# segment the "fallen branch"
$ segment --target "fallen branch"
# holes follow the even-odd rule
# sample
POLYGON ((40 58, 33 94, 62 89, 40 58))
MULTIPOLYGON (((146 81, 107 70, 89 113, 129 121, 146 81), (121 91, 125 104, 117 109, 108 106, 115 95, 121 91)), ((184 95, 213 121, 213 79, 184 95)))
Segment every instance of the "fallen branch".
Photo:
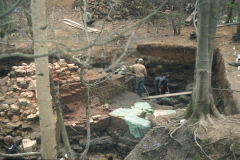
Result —
POLYGON ((16 44, 11 44, 3 42, 0 42, 2 44, 13 46, 16 44))
POLYGON ((41 155, 41 152, 26 152, 28 153, 24 153, 12 154, 8 154, 0 153, 0 157, 21 157, 28 156, 41 155))
POLYGON ((220 38, 226 36, 230 36, 228 35, 223 35, 221 36, 217 36, 214 38, 220 38))
POLYGON ((208 159, 213 160, 212 158, 208 156, 202 148, 198 143, 196 137, 197 137, 196 130, 197 132, 197 128, 194 132, 194 138, 195 142, 200 149, 205 155, 208 159))
POLYGON ((227 26, 236 25, 240 24, 240 22, 236 22, 238 23, 234 23, 222 24, 216 26, 218 27, 222 27, 227 26))

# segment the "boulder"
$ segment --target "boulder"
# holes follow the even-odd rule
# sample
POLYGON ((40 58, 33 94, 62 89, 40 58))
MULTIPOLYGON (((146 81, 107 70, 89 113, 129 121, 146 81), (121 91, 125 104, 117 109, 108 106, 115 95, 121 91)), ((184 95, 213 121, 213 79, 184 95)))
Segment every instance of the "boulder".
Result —
POLYGON ((25 78, 23 77, 18 77, 17 80, 17 85, 20 86, 20 82, 25 81, 25 78))
POLYGON ((9 122, 11 123, 7 123, 6 126, 6 128, 10 129, 14 129, 19 127, 22 123, 21 122, 13 123, 9 122))
POLYGON ((22 69, 18 69, 14 71, 14 75, 17 77, 25 77, 26 75, 26 71, 22 69))
POLYGON ((36 140, 37 142, 37 144, 41 144, 41 132, 37 132, 35 133, 31 133, 30 138, 32 140, 36 140))
POLYGON ((19 91, 22 89, 16 85, 13 85, 13 90, 14 92, 19 91))
POLYGON ((11 122, 8 120, 10 119, 5 119, 1 122, 4 124, 11 122))
POLYGON ((14 140, 18 146, 21 142, 22 142, 23 138, 19 136, 15 136, 17 137, 14 137, 14 140))
POLYGON ((185 91, 192 91, 194 86, 194 83, 191 83, 187 85, 185 89, 185 91))
POLYGON ((38 121, 39 120, 39 116, 36 114, 31 114, 27 116, 27 121, 38 121))
POLYGON ((20 87, 23 89, 27 89, 27 82, 25 80, 20 82, 20 87))
POLYGON ((13 115, 13 114, 11 110, 10 109, 7 113, 8 117, 12 117, 13 115))
POLYGON ((4 100, 4 96, 2 97, 0 97, 0 102, 3 102, 4 100))
POLYGON ((36 140, 24 139, 22 140, 24 152, 32 152, 36 150, 37 145, 37 141, 36 140))
POLYGON ((65 59, 60 59, 59 64, 60 67, 67 67, 67 62, 66 64, 65 59))
POLYGON ((32 111, 30 110, 26 110, 23 112, 23 116, 26 117, 31 114, 32 111))
POLYGON ((131 148, 127 147, 129 146, 122 143, 118 143, 117 146, 117 151, 124 154, 128 154, 130 149, 131 148))
POLYGON ((23 123, 22 126, 22 130, 23 132, 28 131, 32 131, 33 130, 31 126, 32 125, 26 124, 28 123, 23 123))
POLYGON ((7 135, 11 135, 13 131, 12 129, 6 129, 5 132, 7 135))
POLYGON ((185 95, 181 95, 178 99, 179 104, 180 103, 183 103, 188 104, 190 102, 191 98, 191 97, 185 95))
POLYGON ((31 80, 29 83, 29 87, 27 89, 30 91, 35 91, 36 89, 36 80, 31 80))
POLYGON ((132 149, 140 142, 141 138, 135 138, 128 132, 127 132, 123 135, 125 136, 119 137, 118 142, 118 143, 122 143, 130 147, 130 149, 132 149))
POLYGON ((67 64, 67 65, 69 69, 69 70, 73 71, 77 71, 79 67, 77 66, 74 65, 76 64, 67 64))
POLYGON ((19 98, 21 99, 18 99, 19 104, 22 105, 26 106, 29 102, 30 103, 30 101, 28 101, 28 100, 24 98, 19 98))
POLYGON ((80 145, 71 145, 71 147, 74 151, 79 153, 83 152, 83 148, 81 147, 78 146, 80 145))
POLYGON ((26 69, 27 76, 34 76, 35 74, 34 70, 30 69, 26 69))
POLYGON ((9 105, 7 104, 1 104, 0 107, 0 111, 3 111, 9 108, 9 105))
POLYGON ((107 16, 106 19, 109 23, 110 22, 113 20, 110 16, 107 16))
POLYGON ((5 116, 5 112, 0 112, 0 116, 3 117, 5 116))
POLYGON ((12 104, 10 107, 12 113, 17 113, 21 110, 19 110, 19 106, 16 104, 12 104))
POLYGON ((16 102, 18 100, 14 98, 7 98, 9 99, 5 99, 3 103, 6 104, 12 104, 16 102))
MULTIPOLYGON (((107 148, 112 147, 113 144, 112 139, 110 136, 105 136, 103 137, 97 138, 90 141, 90 150, 94 151, 95 150, 100 150, 102 151, 107 148)), ((86 144, 86 141, 80 141, 79 144, 79 146, 85 148, 86 144)))
POLYGON ((19 116, 17 115, 13 115, 12 120, 13 124, 14 123, 19 121, 19 116))

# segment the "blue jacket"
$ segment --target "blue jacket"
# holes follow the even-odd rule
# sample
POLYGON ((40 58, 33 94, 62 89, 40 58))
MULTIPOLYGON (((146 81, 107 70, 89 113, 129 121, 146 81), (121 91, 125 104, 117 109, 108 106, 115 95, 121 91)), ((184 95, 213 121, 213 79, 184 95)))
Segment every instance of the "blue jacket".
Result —
POLYGON ((166 78, 166 76, 162 76, 164 77, 157 77, 156 76, 155 81, 159 81, 158 86, 159 89, 162 83, 166 78))
MULTIPOLYGON (((11 146, 7 149, 6 150, 6 154, 17 154, 17 152, 18 148, 16 144, 15 144, 11 146)), ((13 160, 18 158, 8 157, 4 157, 3 160, 13 160)))

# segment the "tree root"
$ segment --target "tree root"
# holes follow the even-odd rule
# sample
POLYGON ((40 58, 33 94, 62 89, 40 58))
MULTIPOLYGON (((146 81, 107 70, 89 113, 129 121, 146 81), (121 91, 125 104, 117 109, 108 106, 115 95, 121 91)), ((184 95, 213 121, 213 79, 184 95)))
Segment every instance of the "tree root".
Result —
POLYGON ((202 147, 208 146, 222 140, 228 138, 230 136, 226 137, 225 137, 217 140, 208 144, 203 145, 202 147))
POLYGON ((170 137, 174 140, 176 141, 181 145, 182 145, 178 140, 173 137, 173 134, 184 125, 189 121, 185 121, 187 122, 182 123, 180 126, 175 129, 174 130, 174 131, 170 133, 170 137))
POLYGON ((196 140, 197 134, 196 135, 197 128, 194 132, 194 138, 195 142, 200 149, 205 155, 208 159, 213 160, 212 158, 208 156, 202 148, 201 145, 198 144, 197 139, 196 140))
POLYGON ((212 94, 209 95, 209 96, 211 103, 211 109, 214 115, 219 118, 223 119, 227 119, 221 114, 220 113, 214 104, 214 100, 212 94))

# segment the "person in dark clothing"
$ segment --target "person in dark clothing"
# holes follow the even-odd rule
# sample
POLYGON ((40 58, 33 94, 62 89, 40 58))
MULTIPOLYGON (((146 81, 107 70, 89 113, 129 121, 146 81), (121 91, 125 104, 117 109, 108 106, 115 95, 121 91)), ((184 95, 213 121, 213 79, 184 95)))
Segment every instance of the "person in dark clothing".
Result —
MULTIPOLYGON (((17 148, 16 142, 15 144, 12 136, 9 135, 5 137, 4 140, 5 144, 9 147, 6 149, 6 154, 17 154, 18 146, 17 148)), ((8 157, 4 157, 3 160, 15 160, 18 158, 8 157)))
MULTIPOLYGON (((88 27, 89 26, 96 21, 91 18, 91 14, 89 12, 86 12, 86 22, 88 27)), ((83 14, 83 17, 85 16, 85 13, 83 14)), ((85 19, 83 18, 83 19, 85 19)))
POLYGON ((154 81, 155 93, 157 95, 159 95, 161 92, 161 94, 165 94, 167 90, 169 92, 170 92, 168 86, 167 82, 169 81, 165 78, 167 77, 165 76, 161 77, 156 77, 154 81))

